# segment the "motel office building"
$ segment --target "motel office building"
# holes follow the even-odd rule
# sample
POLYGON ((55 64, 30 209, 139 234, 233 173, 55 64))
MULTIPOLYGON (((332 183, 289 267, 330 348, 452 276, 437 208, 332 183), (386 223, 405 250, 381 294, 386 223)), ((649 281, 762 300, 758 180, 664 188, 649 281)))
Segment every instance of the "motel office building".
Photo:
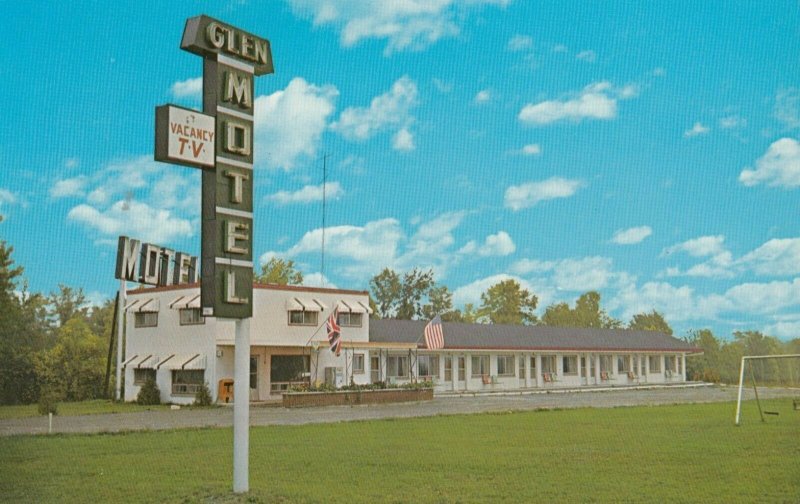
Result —
MULTIPOLYGON (((677 339, 658 332, 615 329, 595 329, 444 323, 445 348, 433 351, 424 348, 423 329, 427 321, 371 320, 368 293, 364 291, 271 285, 254 285, 251 333, 249 398, 253 401, 275 400, 292 385, 325 382, 337 385, 383 382, 400 384, 415 380, 432 380, 435 392, 539 389, 677 383, 686 381, 686 356, 700 351, 677 339), (343 342, 339 357, 329 350, 324 322, 336 308, 343 342)), ((200 385, 207 383, 215 401, 230 400, 223 385, 233 379, 235 321, 201 316, 199 284, 128 290, 124 369, 126 401, 134 401, 144 380, 155 379, 164 402, 191 404, 200 385)))

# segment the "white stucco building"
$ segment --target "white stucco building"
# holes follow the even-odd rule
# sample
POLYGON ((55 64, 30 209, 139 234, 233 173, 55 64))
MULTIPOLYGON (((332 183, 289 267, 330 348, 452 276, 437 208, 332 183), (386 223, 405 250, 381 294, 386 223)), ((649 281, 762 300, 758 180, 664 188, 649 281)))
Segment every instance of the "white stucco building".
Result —
MULTIPOLYGON (((326 382, 338 385, 383 382, 400 383, 416 379, 431 379, 437 392, 600 386, 680 382, 686 380, 686 355, 700 351, 671 336, 655 332, 639 331, 444 323, 445 348, 434 351, 425 349, 422 334, 426 321, 371 320, 367 291, 272 285, 254 285, 251 336, 249 397, 253 401, 276 399, 292 384, 326 382), (324 321, 338 307, 343 347, 338 357, 330 351, 324 321)), ((164 402, 182 404, 191 403, 199 385, 207 383, 215 400, 225 401, 233 376, 235 321, 201 317, 199 284, 128 290, 124 369, 126 401, 134 400, 147 377, 155 379, 164 402)))

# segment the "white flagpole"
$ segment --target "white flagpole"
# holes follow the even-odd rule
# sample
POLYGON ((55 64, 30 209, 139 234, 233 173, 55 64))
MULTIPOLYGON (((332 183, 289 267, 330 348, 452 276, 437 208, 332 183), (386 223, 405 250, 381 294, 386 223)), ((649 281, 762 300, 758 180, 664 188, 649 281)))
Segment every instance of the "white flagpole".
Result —
POLYGON ((117 402, 121 399, 122 365, 123 359, 124 324, 126 300, 126 281, 122 278, 120 282, 117 313, 117 353, 115 395, 117 402))

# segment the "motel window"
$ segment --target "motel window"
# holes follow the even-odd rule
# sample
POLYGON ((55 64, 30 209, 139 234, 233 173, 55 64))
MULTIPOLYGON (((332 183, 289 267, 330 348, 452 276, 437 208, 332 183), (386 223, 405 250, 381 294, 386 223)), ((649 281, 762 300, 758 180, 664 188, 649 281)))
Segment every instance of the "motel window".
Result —
POLYGON ((676 355, 675 357, 676 361, 676 369, 678 374, 682 373, 682 369, 681 364, 682 366, 682 360, 680 355, 676 355))
POLYGON ((401 378, 408 377, 408 357, 404 356, 389 356, 387 359, 387 375, 390 377, 397 377, 401 378))
POLYGON ((674 371, 674 356, 665 356, 665 371, 669 371, 670 372, 674 371))
POLYGON ((190 308, 188 309, 180 309, 179 312, 180 321, 180 325, 191 325, 204 324, 205 321, 200 308, 190 308))
POLYGON ((525 357, 521 356, 519 360, 519 365, 518 376, 521 380, 525 378, 525 357))
POLYGON ((629 362, 629 356, 618 356, 617 361, 617 367, 618 373, 622 374, 630 371, 629 362))
POLYGON ((421 378, 438 378, 439 372, 439 355, 423 355, 418 357, 417 366, 418 364, 418 376, 421 378))
POLYGON ((338 314, 337 320, 339 325, 343 327, 362 327, 362 313, 354 313, 342 312, 338 314))
POLYGON ((578 356, 564 356, 562 359, 563 371, 564 375, 578 375, 578 356))
POLYGON ((317 325, 318 316, 318 312, 308 311, 296 311, 289 311, 289 325, 308 325, 313 326, 317 325))
POLYGON ((660 363, 661 359, 659 355, 648 357, 649 367, 649 373, 657 373, 661 372, 661 367, 660 363))
POLYGON ((380 381, 380 356, 371 356, 370 358, 371 366, 370 364, 371 374, 371 382, 374 383, 380 381))
POLYGON ((465 381, 465 358, 463 357, 459 357, 458 360, 458 380, 461 381, 465 381))
POLYGON ((364 374, 365 370, 364 368, 365 358, 364 354, 353 354, 353 374, 364 374))
POLYGON ((452 381, 452 363, 453 359, 450 355, 446 356, 445 355, 444 373, 444 377, 445 381, 452 381))
POLYGON ((488 375, 490 371, 489 364, 489 355, 484 355, 482 356, 472 356, 472 366, 471 373, 472 377, 479 377, 483 375, 488 375))
POLYGON ((158 312, 136 312, 134 315, 134 326, 138 328, 145 327, 156 327, 158 322, 158 312))
POLYGON ((514 369, 515 357, 512 355, 498 355, 497 358, 497 374, 500 376, 514 376, 514 369))
POLYGON ((200 388, 204 383, 204 370, 172 370, 172 395, 195 395, 200 388))
POLYGON ((536 377, 536 357, 531 355, 530 359, 531 363, 530 362, 531 373, 531 377, 536 377))
POLYGON ((141 369, 134 369, 134 385, 142 385, 148 380, 156 381, 156 370, 149 368, 143 368, 141 369))
POLYGON ((600 355, 600 372, 610 373, 613 368, 613 360, 612 356, 608 355, 600 355))
POLYGON ((556 356, 554 355, 545 355, 541 357, 542 369, 542 373, 556 373, 557 369, 556 356))

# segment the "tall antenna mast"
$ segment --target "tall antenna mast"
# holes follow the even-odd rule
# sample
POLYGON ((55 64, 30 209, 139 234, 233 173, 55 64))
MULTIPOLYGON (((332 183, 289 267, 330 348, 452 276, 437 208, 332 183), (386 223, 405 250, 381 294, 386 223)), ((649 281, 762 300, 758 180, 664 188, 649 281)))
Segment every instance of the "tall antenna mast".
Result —
POLYGON ((326 163, 328 154, 323 154, 323 188, 322 211, 322 233, 321 256, 321 281, 323 288, 325 285, 325 277, 324 273, 325 269, 325 239, 326 217, 326 194, 327 172, 326 163))

